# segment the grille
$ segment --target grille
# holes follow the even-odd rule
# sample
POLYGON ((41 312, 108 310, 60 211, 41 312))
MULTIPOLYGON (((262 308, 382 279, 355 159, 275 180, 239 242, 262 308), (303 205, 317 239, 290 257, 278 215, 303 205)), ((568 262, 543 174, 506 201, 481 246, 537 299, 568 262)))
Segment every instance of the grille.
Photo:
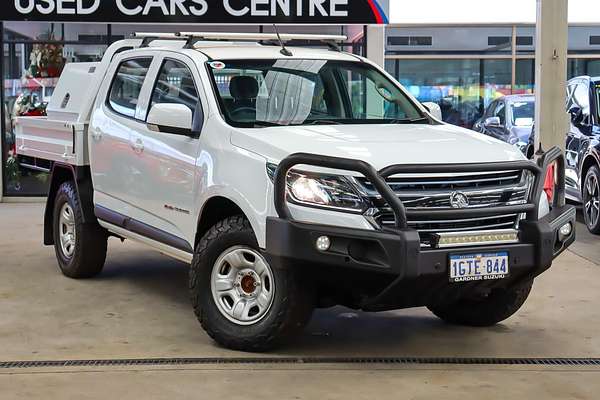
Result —
MULTIPOLYGON (((451 196, 457 192, 465 195, 468 200, 468 208, 489 208, 524 204, 528 201, 530 183, 528 173, 520 171, 503 171, 490 173, 449 173, 434 175, 423 175, 416 174, 397 176, 387 179, 387 183, 403 202, 409 214, 408 226, 419 231, 423 246, 429 246, 434 233, 505 229, 516 228, 523 215, 517 214, 494 215, 472 218, 441 219, 437 217, 425 218, 410 218, 410 211, 445 209, 452 208, 451 196)), ((359 185, 376 207, 369 212, 373 222, 380 227, 394 226, 394 215, 367 179, 357 179, 359 185)))

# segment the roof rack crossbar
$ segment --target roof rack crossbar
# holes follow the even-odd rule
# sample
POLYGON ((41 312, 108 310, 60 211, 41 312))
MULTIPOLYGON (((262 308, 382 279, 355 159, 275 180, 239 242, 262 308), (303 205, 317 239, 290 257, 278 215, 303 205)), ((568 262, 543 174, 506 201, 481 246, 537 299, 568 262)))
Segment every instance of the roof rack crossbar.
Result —
POLYGON ((147 47, 152 41, 159 40, 185 40, 187 48, 193 48, 194 41, 247 41, 260 42, 264 41, 268 42, 277 41, 287 42, 295 40, 300 41, 312 41, 326 43, 330 48, 337 47, 337 42, 345 42, 348 36, 340 35, 325 35, 303 34, 280 34, 280 38, 276 33, 230 33, 208 32, 187 32, 165 33, 143 33, 137 32, 132 35, 135 38, 140 38, 144 39, 142 47, 147 47))

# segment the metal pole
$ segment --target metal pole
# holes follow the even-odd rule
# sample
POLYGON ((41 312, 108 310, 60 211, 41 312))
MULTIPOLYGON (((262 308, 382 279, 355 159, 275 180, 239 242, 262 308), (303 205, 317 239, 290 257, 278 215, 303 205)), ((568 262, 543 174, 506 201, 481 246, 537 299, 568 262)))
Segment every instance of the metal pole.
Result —
POLYGON ((1 161, 0 170, 0 202, 2 202, 4 193, 4 179, 6 160, 5 144, 6 136, 6 128, 5 124, 6 118, 5 111, 4 84, 4 25, 2 21, 0 21, 0 95, 0 118, 1 116, 0 125, 0 163, 1 161))
POLYGON ((569 128, 569 118, 565 108, 566 94, 568 39, 568 0, 537 0, 536 51, 536 79, 535 92, 536 96, 535 133, 535 145, 537 149, 547 150, 554 146, 565 149, 565 137, 569 128))
POLYGON ((381 67, 385 67, 385 27, 380 25, 368 25, 367 28, 367 34, 365 42, 367 47, 367 58, 373 62, 381 66, 381 67))
POLYGON ((516 74, 517 52, 517 29, 516 25, 513 25, 512 30, 511 53, 512 57, 511 64, 512 68, 511 77, 511 94, 514 94, 516 83, 516 74))

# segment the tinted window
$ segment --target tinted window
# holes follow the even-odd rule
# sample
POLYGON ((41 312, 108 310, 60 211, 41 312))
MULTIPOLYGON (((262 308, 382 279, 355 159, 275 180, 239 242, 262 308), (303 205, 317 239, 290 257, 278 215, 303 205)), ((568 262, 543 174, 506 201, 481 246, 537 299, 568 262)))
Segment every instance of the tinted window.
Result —
POLYGON ((596 106, 596 117, 597 121, 600 121, 600 84, 596 84, 595 88, 596 106))
POLYGON ((498 106, 495 111, 495 116, 499 118, 500 119, 500 123, 501 125, 505 125, 506 119, 506 110, 504 102, 500 102, 499 101, 498 106))
POLYGON ((569 83, 567 87, 567 102, 566 107, 568 112, 569 111, 575 103, 574 104, 574 100, 573 95, 575 90, 576 84, 574 83, 569 83))
POLYGON ((484 117, 485 118, 486 118, 494 116, 494 112, 498 104, 498 102, 497 101, 493 101, 489 106, 486 111, 484 117))
POLYGON ((522 102, 516 102, 511 104, 512 112, 512 123, 517 126, 532 126, 533 124, 535 112, 535 102, 524 101, 522 102))
POLYGON ((194 116, 197 114, 198 107, 200 107, 198 94, 191 71, 184 63, 173 60, 165 60, 162 66, 152 95, 151 106, 161 103, 181 104, 185 105, 191 109, 194 116))
POLYGON ((590 103, 588 86, 580 82, 575 88, 573 95, 573 99, 576 104, 582 109, 584 115, 590 115, 590 103))
POLYGON ((152 60, 151 58, 145 58, 143 59, 134 59, 125 61, 120 64, 112 84, 109 96, 109 104, 113 110, 123 115, 130 117, 135 117, 136 109, 140 93, 146 76, 150 67, 152 60))
POLYGON ((511 38, 507 36, 492 36, 488 37, 488 46, 497 46, 510 45, 511 43, 511 38))

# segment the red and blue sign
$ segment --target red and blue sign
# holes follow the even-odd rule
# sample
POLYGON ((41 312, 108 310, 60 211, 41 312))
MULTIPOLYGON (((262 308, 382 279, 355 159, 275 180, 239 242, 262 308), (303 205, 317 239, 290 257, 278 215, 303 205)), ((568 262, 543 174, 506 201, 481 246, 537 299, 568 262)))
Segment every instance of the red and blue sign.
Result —
POLYGON ((386 9, 385 9, 381 6, 377 0, 368 0, 370 4, 371 8, 376 19, 376 23, 379 24, 387 24, 389 23, 389 19, 388 15, 389 11, 389 3, 388 5, 386 1, 386 9))
POLYGON ((195 23, 214 24, 388 24, 389 0, 76 0, 4 0, 3 9, 0 19, 6 21, 92 22, 105 23, 172 23, 191 24, 195 23))

